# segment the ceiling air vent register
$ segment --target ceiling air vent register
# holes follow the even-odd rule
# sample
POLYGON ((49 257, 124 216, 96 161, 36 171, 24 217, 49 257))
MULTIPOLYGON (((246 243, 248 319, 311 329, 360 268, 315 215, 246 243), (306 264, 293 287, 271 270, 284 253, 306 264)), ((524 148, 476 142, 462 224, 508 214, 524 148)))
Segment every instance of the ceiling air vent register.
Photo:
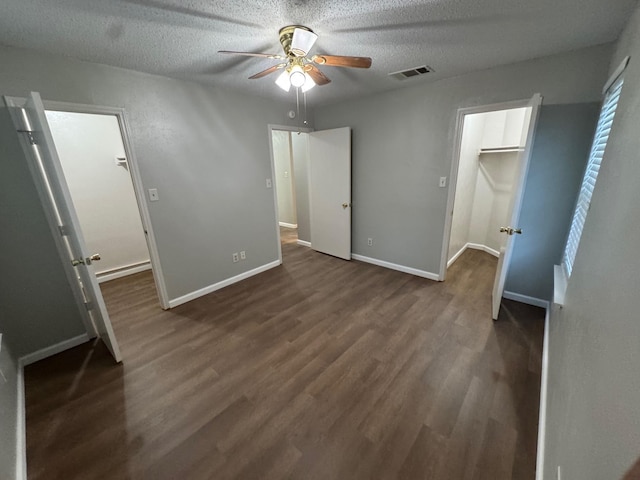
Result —
POLYGON ((401 71, 390 73, 388 75, 399 80, 403 80, 433 72, 433 70, 431 67, 424 65, 425 66, 416 67, 401 71))

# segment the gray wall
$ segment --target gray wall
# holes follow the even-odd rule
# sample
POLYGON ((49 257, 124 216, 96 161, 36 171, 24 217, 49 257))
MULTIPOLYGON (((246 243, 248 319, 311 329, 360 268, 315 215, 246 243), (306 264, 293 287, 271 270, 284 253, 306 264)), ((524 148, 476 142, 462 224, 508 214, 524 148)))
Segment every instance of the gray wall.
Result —
POLYGON ((553 291, 553 265, 560 263, 578 193, 586 165, 599 111, 599 102, 567 105, 543 105, 541 109, 525 188, 519 226, 525 234, 515 237, 513 255, 505 286, 505 290, 544 300, 551 300, 553 291))
POLYGON ((129 117, 133 144, 145 189, 157 187, 160 201, 148 204, 169 295, 173 299, 276 260, 278 253, 273 192, 265 187, 265 179, 271 176, 268 134, 268 124, 292 124, 287 115, 290 105, 261 98, 253 98, 196 84, 24 50, 0 47, 0 93, 25 96, 30 90, 40 91, 43 99, 100 105, 124 107, 129 117), (232 263, 232 252, 247 250, 247 261, 232 263))
POLYGON ((576 103, 598 100, 611 53, 611 44, 487 70, 431 83, 422 83, 417 86, 316 109, 314 118, 316 129, 350 126, 353 130, 352 144, 353 160, 353 207, 352 250, 358 254, 435 273, 439 271, 446 211, 447 189, 438 187, 438 178, 450 175, 457 109, 461 108, 529 98, 537 91, 543 95, 545 104, 576 103), (374 237, 374 247, 367 247, 367 237, 374 237))
POLYGON ((640 261, 638 253, 640 242, 640 137, 638 130, 640 119, 640 10, 636 10, 625 30, 618 45, 611 68, 615 68, 625 54, 631 56, 615 120, 605 153, 566 295, 564 308, 554 312, 551 318, 550 335, 545 479, 555 479, 557 466, 561 465, 564 479, 618 479, 640 455, 640 306, 640 261))

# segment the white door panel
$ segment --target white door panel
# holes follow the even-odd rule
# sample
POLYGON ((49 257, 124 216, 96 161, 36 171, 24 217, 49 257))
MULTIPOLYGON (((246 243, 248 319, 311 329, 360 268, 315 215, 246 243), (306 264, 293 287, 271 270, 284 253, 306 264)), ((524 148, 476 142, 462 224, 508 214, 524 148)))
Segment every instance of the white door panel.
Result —
POLYGON ((351 130, 347 127, 309 133, 310 163, 310 211, 311 247, 317 251, 348 260, 351 260, 351 130))
POLYGON ((64 176, 62 168, 46 118, 44 109, 39 93, 32 92, 29 98, 25 99, 5 97, 5 102, 10 111, 17 131, 20 136, 27 161, 42 201, 68 277, 84 318, 89 336, 95 336, 96 330, 116 361, 121 362, 120 351, 92 265, 92 254, 97 253, 87 251, 78 220, 64 176))

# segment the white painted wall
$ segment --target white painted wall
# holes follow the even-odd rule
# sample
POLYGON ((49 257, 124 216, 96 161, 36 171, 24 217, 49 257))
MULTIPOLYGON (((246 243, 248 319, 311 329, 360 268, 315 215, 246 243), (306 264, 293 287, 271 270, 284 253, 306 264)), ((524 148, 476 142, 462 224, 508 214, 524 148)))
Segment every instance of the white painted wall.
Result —
POLYGON ((296 214, 298 229, 298 239, 310 242, 310 220, 309 197, 309 137, 307 133, 292 132, 291 135, 292 155, 293 154, 296 214))
POLYGON ((126 165, 118 166, 115 162, 115 157, 126 157, 118 121, 116 116, 52 111, 47 110, 46 114, 85 239, 89 254, 99 253, 102 259, 94 264, 98 274, 150 262, 148 250, 130 174, 126 165))
POLYGON ((291 132, 279 130, 272 130, 272 140, 274 160, 275 178, 278 208, 278 222, 292 225, 297 225, 296 199, 294 188, 294 168, 292 155, 291 136, 291 132))

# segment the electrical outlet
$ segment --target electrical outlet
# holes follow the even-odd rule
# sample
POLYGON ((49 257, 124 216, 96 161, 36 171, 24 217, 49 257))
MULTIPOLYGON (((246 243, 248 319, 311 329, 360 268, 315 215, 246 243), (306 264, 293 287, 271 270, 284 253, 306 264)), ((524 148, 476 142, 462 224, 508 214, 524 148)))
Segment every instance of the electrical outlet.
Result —
POLYGON ((440 177, 439 182, 439 187, 442 187, 440 188, 446 187, 447 177, 440 177))
POLYGON ((269 178, 267 178, 266 181, 266 187, 268 188, 272 188, 272 180, 269 178))
POLYGON ((237 263, 239 260, 239 256, 237 252, 232 254, 232 259, 233 263, 237 263))
POLYGON ((373 240, 372 238, 368 238, 367 241, 368 246, 372 246, 373 244, 373 240))
POLYGON ((240 254, 240 259, 242 260, 246 260, 246 251, 241 251, 240 254))

